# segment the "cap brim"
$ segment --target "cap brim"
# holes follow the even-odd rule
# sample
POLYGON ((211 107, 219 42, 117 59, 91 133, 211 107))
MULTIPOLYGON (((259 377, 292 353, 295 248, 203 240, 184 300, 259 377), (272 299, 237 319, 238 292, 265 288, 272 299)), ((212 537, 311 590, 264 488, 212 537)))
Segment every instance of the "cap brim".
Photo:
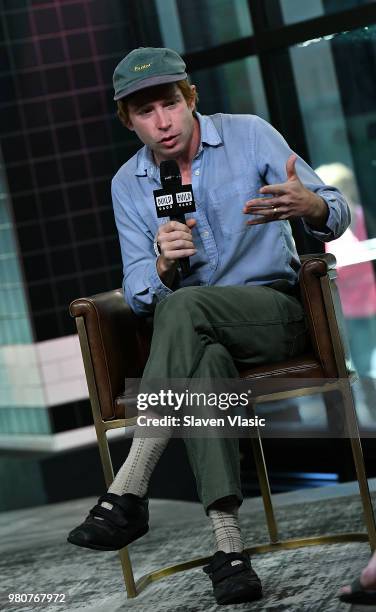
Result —
POLYGON ((146 88, 162 84, 165 84, 178 81, 183 80, 187 78, 187 73, 184 72, 179 74, 158 76, 143 79, 131 85, 114 96, 115 101, 123 98, 131 94, 146 88))

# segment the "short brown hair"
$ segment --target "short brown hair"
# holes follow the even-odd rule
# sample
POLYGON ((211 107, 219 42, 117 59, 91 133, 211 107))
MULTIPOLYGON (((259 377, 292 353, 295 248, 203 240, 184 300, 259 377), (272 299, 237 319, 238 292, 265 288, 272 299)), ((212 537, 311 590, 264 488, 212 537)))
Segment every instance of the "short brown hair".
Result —
MULTIPOLYGON (((198 96, 197 91, 193 92, 187 78, 176 82, 187 104, 191 104, 193 100, 196 108, 198 101, 198 96)), ((126 127, 129 120, 128 106, 128 102, 131 97, 131 95, 123 99, 117 100, 117 113, 118 117, 122 124, 126 127)))

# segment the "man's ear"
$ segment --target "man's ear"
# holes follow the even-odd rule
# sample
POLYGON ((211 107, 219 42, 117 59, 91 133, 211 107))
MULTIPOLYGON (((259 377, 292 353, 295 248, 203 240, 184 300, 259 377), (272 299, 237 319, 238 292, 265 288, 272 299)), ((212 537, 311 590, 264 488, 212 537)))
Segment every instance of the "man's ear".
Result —
MULTIPOLYGON (((195 103, 196 97, 192 97, 194 98, 190 101, 189 106, 190 110, 195 110, 195 103)), ((195 94, 196 92, 196 86, 194 85, 190 85, 190 88, 192 92, 192 94, 195 94)))
POLYGON ((134 131, 134 128, 132 123, 130 119, 125 119, 123 113, 122 113, 119 108, 117 111, 117 115, 122 125, 131 131, 134 131))

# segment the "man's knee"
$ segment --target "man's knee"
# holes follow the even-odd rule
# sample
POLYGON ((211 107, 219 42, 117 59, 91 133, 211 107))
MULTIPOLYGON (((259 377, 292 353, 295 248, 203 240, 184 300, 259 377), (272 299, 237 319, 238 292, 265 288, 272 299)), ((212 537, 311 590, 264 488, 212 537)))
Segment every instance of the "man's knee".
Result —
POLYGON ((195 287, 185 287, 177 290, 159 303, 158 304, 155 311, 155 318, 167 317, 172 322, 181 315, 190 311, 194 308, 200 306, 200 294, 203 288, 193 286, 195 287))

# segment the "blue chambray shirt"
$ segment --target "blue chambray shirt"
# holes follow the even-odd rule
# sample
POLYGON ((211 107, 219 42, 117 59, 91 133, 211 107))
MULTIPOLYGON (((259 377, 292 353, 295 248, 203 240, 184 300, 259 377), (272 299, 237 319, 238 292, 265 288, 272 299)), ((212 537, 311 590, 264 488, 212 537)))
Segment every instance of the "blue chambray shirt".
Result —
MULTIPOLYGON (((189 286, 201 286, 251 285, 268 284, 283 279, 292 284, 296 284, 299 261, 289 221, 278 221, 252 226, 245 225, 253 216, 242 213, 245 202, 260 195, 259 190, 263 185, 286 182, 286 162, 292 151, 282 136, 269 124, 257 116, 221 114, 206 116, 196 113, 200 126, 201 142, 192 164, 192 183, 197 212, 185 216, 196 218, 197 224, 192 231, 197 253, 190 258, 192 272, 187 278, 179 280, 174 288, 189 286)), ((153 191, 161 187, 159 170, 148 147, 144 146, 119 169, 112 182, 112 194, 115 219, 119 234, 124 273, 123 288, 127 302, 138 315, 150 315, 160 300, 167 298, 173 291, 163 284, 157 273, 153 244, 159 225, 170 219, 157 219, 153 191)), ((334 187, 326 186, 302 159, 298 158, 296 168, 299 177, 305 186, 323 198, 330 208, 325 232, 316 231, 305 224, 305 231, 323 241, 328 241, 339 237, 350 224, 350 211, 342 194, 334 187)))

